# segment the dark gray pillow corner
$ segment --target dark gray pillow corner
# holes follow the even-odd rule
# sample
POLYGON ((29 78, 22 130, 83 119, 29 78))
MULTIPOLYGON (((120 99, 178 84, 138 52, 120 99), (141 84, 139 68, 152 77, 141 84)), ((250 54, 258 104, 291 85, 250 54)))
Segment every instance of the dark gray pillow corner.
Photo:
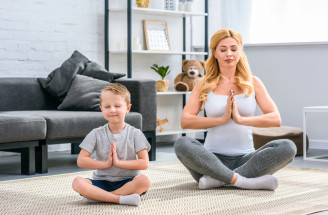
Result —
POLYGON ((101 80, 111 82, 116 79, 118 79, 125 76, 125 74, 121 73, 116 73, 108 72, 107 70, 97 63, 92 61, 89 61, 86 66, 85 69, 79 74, 86 76, 101 80))
POLYGON ((47 78, 39 78, 37 79, 43 89, 45 90, 60 101, 64 100, 63 99, 66 95, 69 89, 73 79, 75 75, 76 74, 84 70, 85 66, 89 62, 88 58, 83 55, 79 51, 75 50, 71 56, 71 57, 66 60, 62 65, 54 70, 49 74, 47 78))
POLYGON ((65 98, 61 104, 56 108, 59 110, 67 110, 88 111, 100 111, 99 103, 100 101, 100 94, 102 89, 110 83, 108 82, 77 74, 73 80, 70 88, 65 98))

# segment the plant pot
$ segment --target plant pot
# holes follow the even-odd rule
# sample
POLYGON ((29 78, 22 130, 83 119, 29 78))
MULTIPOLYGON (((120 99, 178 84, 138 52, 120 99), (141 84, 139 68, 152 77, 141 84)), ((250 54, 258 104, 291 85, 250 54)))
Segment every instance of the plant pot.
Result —
POLYGON ((138 7, 144 8, 148 8, 150 4, 150 0, 136 0, 136 3, 138 7))
POLYGON ((168 87, 170 83, 170 80, 160 80, 156 82, 157 84, 157 92, 164 92, 168 91, 168 87))

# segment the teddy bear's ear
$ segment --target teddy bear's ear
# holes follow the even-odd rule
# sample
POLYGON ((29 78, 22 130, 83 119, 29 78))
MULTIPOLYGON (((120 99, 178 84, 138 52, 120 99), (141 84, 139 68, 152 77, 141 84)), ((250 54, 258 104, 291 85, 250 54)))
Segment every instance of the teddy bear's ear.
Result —
POLYGON ((183 66, 190 61, 186 59, 185 58, 182 62, 182 66, 183 66))
POLYGON ((200 63, 201 63, 204 68, 205 66, 205 61, 200 61, 200 63))

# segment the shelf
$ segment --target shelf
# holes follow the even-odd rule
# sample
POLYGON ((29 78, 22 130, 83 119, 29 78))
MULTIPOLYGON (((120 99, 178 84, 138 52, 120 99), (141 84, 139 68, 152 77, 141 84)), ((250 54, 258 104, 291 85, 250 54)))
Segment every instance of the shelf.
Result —
POLYGON ((157 92, 157 95, 186 95, 191 94, 191 91, 184 92, 172 91, 169 91, 165 92, 157 92))
POLYGON ((303 110, 305 112, 328 112, 328 106, 312 106, 308 107, 304 107, 303 110))
POLYGON ((207 132, 207 129, 197 129, 199 130, 191 129, 165 129, 165 127, 163 132, 156 131, 156 136, 163 136, 168 135, 181 134, 192 133, 207 132))
MULTIPOLYGON (((171 55, 208 55, 208 53, 206 52, 196 52, 178 51, 158 51, 140 50, 132 50, 132 54, 154 54, 171 55)), ((109 53, 112 54, 125 54, 128 52, 125 50, 109 50, 109 53)))
MULTIPOLYGON (((164 10, 145 8, 140 8, 134 7, 136 8, 132 8, 132 12, 138 14, 145 14, 156 15, 175 16, 189 17, 194 16, 208 16, 208 13, 194 12, 178 11, 164 10)), ((127 9, 109 9, 109 12, 114 12, 127 13, 127 9)))

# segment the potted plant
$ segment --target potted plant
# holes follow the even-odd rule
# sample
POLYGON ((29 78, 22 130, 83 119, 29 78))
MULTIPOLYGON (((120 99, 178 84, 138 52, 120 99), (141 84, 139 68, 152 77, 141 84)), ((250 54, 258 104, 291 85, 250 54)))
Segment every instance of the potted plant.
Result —
POLYGON ((151 3, 150 4, 150 0, 136 0, 136 3, 138 7, 147 8, 148 8, 151 3))
POLYGON ((162 80, 157 81, 157 91, 160 92, 164 92, 168 91, 168 87, 170 83, 170 81, 168 80, 164 80, 165 77, 170 73, 169 66, 163 67, 165 66, 160 66, 160 67, 156 64, 155 64, 150 68, 152 69, 156 72, 161 76, 162 80))

